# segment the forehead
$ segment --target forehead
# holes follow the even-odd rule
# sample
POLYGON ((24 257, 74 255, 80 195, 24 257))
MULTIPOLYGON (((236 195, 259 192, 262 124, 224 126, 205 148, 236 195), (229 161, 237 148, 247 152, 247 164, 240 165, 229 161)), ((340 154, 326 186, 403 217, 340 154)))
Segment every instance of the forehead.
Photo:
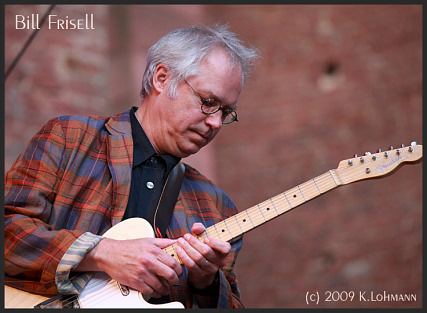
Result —
POLYGON ((228 55, 221 49, 215 49, 206 56, 199 67, 199 75, 192 77, 191 81, 198 92, 203 93, 202 96, 214 98, 224 104, 232 106, 236 104, 243 85, 242 73, 241 69, 232 64, 228 55))

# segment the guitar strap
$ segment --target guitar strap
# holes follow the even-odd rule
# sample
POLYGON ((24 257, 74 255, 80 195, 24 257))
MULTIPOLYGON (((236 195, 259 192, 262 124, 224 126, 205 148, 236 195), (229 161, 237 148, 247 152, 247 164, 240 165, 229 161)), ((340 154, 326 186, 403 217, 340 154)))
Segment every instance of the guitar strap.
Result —
POLYGON ((160 237, 158 232, 160 232, 161 237, 165 237, 166 231, 168 225, 174 209, 182 183, 185 171, 185 167, 183 163, 179 162, 171 171, 166 181, 162 194, 161 194, 157 210, 157 212, 154 217, 154 229, 157 237, 160 237))

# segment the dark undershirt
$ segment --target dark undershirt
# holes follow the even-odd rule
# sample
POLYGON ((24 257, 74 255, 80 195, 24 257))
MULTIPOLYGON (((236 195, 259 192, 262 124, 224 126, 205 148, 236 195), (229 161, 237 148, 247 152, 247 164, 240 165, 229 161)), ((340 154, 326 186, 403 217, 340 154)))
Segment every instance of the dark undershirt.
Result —
POLYGON ((132 136, 134 144, 133 151, 133 159, 131 185, 129 199, 123 219, 134 217, 141 217, 147 220, 153 226, 154 215, 164 185, 167 177, 174 166, 178 164, 181 159, 171 155, 158 155, 149 141, 142 127, 138 121, 135 115, 137 108, 133 107, 130 114, 130 118, 132 131, 132 136))

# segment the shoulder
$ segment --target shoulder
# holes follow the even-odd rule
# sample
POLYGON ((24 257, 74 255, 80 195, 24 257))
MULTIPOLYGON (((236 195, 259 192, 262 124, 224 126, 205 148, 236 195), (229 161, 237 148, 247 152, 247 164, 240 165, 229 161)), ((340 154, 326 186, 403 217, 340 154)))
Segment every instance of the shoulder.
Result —
POLYGON ((107 117, 88 115, 65 115, 54 118, 48 121, 41 131, 42 132, 58 130, 56 131, 63 133, 67 140, 73 140, 73 138, 77 140, 83 137, 87 139, 90 137, 95 137, 99 138, 112 130, 119 129, 124 132, 128 129, 130 132, 129 111, 128 109, 126 112, 107 117), (109 127, 110 123, 114 127, 109 127))

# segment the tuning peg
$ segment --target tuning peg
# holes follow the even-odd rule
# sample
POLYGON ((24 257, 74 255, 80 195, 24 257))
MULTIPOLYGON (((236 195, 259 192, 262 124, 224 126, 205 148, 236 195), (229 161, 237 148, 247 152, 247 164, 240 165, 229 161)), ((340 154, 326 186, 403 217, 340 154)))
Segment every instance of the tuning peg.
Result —
POLYGON ((388 150, 393 150, 393 146, 390 146, 388 150))
POLYGON ((370 156, 372 154, 369 152, 365 152, 364 156, 365 155, 366 156, 370 156))
POLYGON ((401 153, 400 149, 397 149, 396 152, 397 155, 400 155, 401 153))
POLYGON ((401 148, 404 148, 406 146, 403 144, 401 144, 401 148))
POLYGON ((356 154, 355 153, 353 157, 356 158, 359 156, 356 154))
POLYGON ((386 158, 389 156, 388 152, 385 152, 384 155, 386 158))
POLYGON ((383 150, 379 149, 376 149, 378 150, 375 152, 379 153, 383 150))
POLYGON ((411 141, 411 146, 415 146, 419 144, 415 141, 413 141, 412 143, 411 141))

